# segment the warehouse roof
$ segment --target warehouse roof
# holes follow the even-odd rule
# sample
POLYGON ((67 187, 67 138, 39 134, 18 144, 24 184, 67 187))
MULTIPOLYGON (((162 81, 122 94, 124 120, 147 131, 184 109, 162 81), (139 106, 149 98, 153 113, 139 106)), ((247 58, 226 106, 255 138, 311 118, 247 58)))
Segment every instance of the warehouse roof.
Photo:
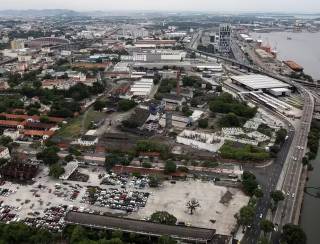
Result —
POLYGON ((267 76, 261 75, 243 75, 239 76, 232 76, 231 79, 246 86, 247 87, 253 90, 262 89, 282 88, 286 88, 290 87, 290 85, 273 78, 267 76))
POLYGON ((180 239, 197 241, 201 242, 205 242, 213 239, 215 233, 215 229, 209 229, 192 227, 178 226, 173 225, 173 226, 143 221, 125 218, 122 218, 110 216, 104 216, 84 213, 74 212, 69 212, 65 219, 67 223, 76 224, 87 226, 91 226, 97 228, 101 228, 121 230, 127 232, 134 232, 143 234, 148 235, 159 236, 168 235, 180 239))

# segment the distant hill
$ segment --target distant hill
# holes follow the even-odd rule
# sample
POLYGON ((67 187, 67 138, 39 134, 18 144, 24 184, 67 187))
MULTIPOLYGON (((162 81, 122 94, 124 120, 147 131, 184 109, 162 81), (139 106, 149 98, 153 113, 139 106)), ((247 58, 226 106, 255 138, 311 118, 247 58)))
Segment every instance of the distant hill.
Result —
POLYGON ((70 16, 80 16, 84 14, 76 11, 63 9, 48 9, 38 10, 30 9, 28 10, 0 10, 0 16, 5 17, 12 17, 10 16, 19 17, 40 17, 49 16, 47 17, 54 16, 59 16, 63 15, 70 16))

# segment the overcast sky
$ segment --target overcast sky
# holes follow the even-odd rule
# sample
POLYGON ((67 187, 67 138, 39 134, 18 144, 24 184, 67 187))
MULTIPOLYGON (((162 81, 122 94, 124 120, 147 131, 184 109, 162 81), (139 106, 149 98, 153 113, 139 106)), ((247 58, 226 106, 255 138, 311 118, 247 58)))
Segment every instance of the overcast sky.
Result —
POLYGON ((76 10, 175 10, 182 10, 219 11, 259 11, 263 12, 270 11, 277 11, 288 12, 292 11, 299 12, 320 12, 320 0, 0 0, 0 9, 41 9, 62 8, 76 10))

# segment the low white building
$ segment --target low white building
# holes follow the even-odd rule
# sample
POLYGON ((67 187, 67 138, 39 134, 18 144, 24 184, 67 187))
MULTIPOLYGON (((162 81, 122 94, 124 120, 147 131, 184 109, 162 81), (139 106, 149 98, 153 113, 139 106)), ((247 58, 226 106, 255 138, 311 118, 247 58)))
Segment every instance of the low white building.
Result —
POLYGON ((133 96, 141 96, 146 97, 150 95, 154 86, 153 79, 147 79, 143 78, 138 81, 134 82, 134 83, 130 88, 130 92, 131 92, 133 96))
POLYGON ((218 72, 222 72, 223 70, 223 68, 221 64, 210 64, 206 65, 196 65, 196 68, 200 70, 200 71, 209 70, 207 71, 218 72))
POLYGON ((10 137, 13 141, 17 140, 20 136, 19 130, 7 129, 3 131, 3 136, 5 136, 10 137))
POLYGON ((83 136, 76 141, 76 145, 77 144, 81 146, 95 146, 98 142, 98 137, 93 135, 85 135, 83 136))
POLYGON ((9 149, 6 147, 0 146, 0 159, 10 159, 11 156, 10 155, 9 149))
POLYGON ((177 50, 149 50, 151 51, 139 52, 133 52, 132 55, 125 55, 121 56, 121 60, 123 61, 144 62, 150 62, 171 61, 180 61, 186 57, 186 52, 177 50))
POLYGON ((225 142, 221 139, 223 138, 218 137, 211 133, 205 133, 187 130, 185 130, 177 136, 177 142, 182 144, 187 145, 200 150, 204 150, 212 152, 217 152, 223 144, 225 142))

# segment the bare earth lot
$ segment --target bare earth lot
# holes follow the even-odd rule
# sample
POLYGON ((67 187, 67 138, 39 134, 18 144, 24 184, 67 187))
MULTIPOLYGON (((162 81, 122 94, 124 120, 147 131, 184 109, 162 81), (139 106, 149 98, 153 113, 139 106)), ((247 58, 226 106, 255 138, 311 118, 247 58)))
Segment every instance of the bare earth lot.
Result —
POLYGON ((217 186, 210 182, 192 181, 182 182, 176 182, 176 184, 171 184, 167 182, 159 189, 152 189, 152 193, 149 197, 146 207, 131 215, 130 217, 137 218, 142 218, 149 217, 154 211, 167 211, 177 217, 178 221, 182 221, 193 226, 209 228, 215 228, 219 234, 229 234, 236 222, 234 215, 239 211, 241 207, 247 204, 250 199, 239 190, 234 188, 228 188, 220 186, 217 186), (198 199, 200 206, 192 216, 187 210, 186 203, 193 198, 198 199), (228 190, 233 194, 233 197, 227 205, 220 203, 221 198, 228 190), (209 220, 217 220, 214 224, 209 220))

